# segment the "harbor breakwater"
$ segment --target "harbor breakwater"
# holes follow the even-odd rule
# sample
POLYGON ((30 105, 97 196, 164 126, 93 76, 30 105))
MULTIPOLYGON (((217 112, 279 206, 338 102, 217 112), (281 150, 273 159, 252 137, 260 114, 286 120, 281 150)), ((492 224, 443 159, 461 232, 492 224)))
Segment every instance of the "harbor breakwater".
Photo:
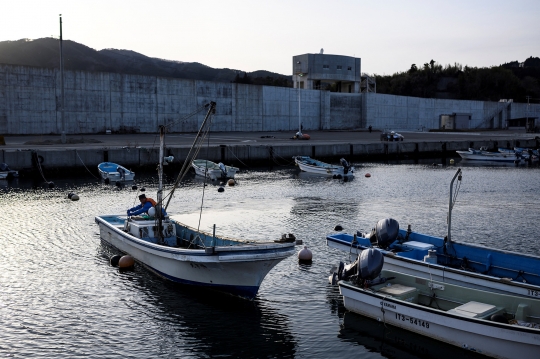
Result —
MULTIPOLYGON (((302 155, 329 161, 337 160, 342 157, 354 163, 359 161, 410 160, 426 158, 449 158, 458 157, 455 151, 483 147, 494 150, 500 147, 510 148, 517 147, 538 148, 540 144, 539 139, 510 139, 501 138, 497 140, 454 141, 388 142, 358 143, 311 143, 307 141, 295 141, 286 143, 215 145, 204 147, 199 157, 213 161, 241 167, 252 166, 268 166, 292 164, 292 157, 302 155)), ((158 161, 159 150, 157 146, 150 147, 138 146, 109 146, 88 148, 83 143, 79 146, 66 148, 59 146, 52 148, 41 146, 34 148, 12 148, 0 150, 0 162, 8 163, 12 168, 26 172, 39 171, 51 172, 60 170, 81 171, 90 170, 97 173, 96 167, 99 163, 108 161, 121 164, 132 169, 143 168, 154 168, 158 161)), ((166 146, 165 151, 166 156, 175 156, 173 167, 180 166, 190 150, 190 146, 166 146)))

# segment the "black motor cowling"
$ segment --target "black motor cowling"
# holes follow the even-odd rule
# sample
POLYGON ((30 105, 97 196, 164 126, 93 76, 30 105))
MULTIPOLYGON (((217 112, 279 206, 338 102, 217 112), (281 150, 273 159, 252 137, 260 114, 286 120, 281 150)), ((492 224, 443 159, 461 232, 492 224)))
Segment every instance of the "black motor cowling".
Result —
POLYGON ((381 272, 384 262, 384 257, 380 250, 369 248, 361 252, 355 262, 346 266, 340 267, 338 274, 338 279, 348 280, 353 276, 357 274, 358 280, 371 280, 377 277, 381 272))
POLYGON ((369 237, 372 244, 377 244, 379 248, 386 249, 392 243, 396 240, 399 233, 399 224, 396 220, 391 218, 389 218, 378 221, 376 225, 372 230, 369 237))

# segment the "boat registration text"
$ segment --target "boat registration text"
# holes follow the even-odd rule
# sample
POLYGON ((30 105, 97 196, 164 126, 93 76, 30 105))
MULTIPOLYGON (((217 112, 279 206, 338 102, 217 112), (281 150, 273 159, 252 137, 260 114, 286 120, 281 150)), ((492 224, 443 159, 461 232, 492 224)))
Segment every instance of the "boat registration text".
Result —
POLYGON ((398 320, 411 322, 409 323, 412 324, 422 327, 429 328, 430 324, 430 323, 416 318, 410 317, 397 313, 395 313, 397 321, 398 320))

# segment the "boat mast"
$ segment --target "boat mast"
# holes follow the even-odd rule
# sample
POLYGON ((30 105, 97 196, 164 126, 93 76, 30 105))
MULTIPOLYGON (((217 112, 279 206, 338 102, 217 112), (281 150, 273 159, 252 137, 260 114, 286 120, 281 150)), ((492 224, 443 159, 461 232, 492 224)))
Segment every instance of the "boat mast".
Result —
POLYGON ((461 168, 458 168, 458 169, 452 180, 450 185, 449 208, 447 221, 448 223, 447 244, 451 244, 451 214, 453 206, 453 184, 457 176, 459 182, 462 178, 461 174, 462 174, 461 168))

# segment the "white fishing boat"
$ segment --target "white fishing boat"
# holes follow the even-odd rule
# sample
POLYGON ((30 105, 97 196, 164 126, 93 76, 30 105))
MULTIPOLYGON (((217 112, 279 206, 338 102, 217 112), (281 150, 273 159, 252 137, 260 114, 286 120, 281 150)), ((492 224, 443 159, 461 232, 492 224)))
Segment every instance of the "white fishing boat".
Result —
POLYGON ((217 163, 207 160, 200 159, 196 159, 192 161, 192 167, 197 175, 209 178, 213 181, 219 179, 234 179, 235 174, 239 171, 239 168, 231 166, 224 165, 223 163, 217 163))
POLYGON ((296 164, 300 169, 302 171, 313 173, 321 175, 340 176, 354 176, 355 168, 348 163, 344 158, 341 158, 340 161, 341 166, 332 165, 318 160, 313 159, 308 156, 294 156, 293 158, 296 164))
POLYGON ((18 171, 14 170, 11 169, 8 164, 4 163, 0 163, 0 180, 4 179, 7 180, 19 177, 19 175, 18 171))
POLYGON ((462 159, 467 160, 481 161, 502 162, 511 162, 518 163, 524 160, 523 159, 520 153, 512 152, 491 152, 486 150, 482 148, 478 150, 469 147, 468 151, 456 151, 462 159))
POLYGON ((369 249, 360 254, 355 262, 346 266, 340 265, 338 271, 333 273, 330 279, 333 284, 337 282, 346 309, 352 312, 462 348, 496 358, 537 359, 540 352, 540 300, 489 292, 446 283, 389 270, 382 270, 384 258, 380 251, 369 249))
POLYGON ((394 219, 390 218, 379 221, 370 233, 338 233, 330 234, 326 237, 328 246, 339 249, 354 256, 369 248, 375 248, 383 254, 385 269, 398 271, 409 274, 448 283, 490 291, 534 298, 540 298, 540 257, 511 251, 494 249, 472 244, 456 242, 452 239, 451 232, 452 209, 455 198, 452 188, 456 177, 461 183, 461 169, 458 169, 450 184, 450 199, 448 215, 448 232, 445 238, 414 232, 410 226, 405 230, 399 228, 399 223, 394 219))
POLYGON ((250 299, 255 297, 263 280, 270 270, 281 261, 295 253, 295 240, 287 237, 264 241, 244 240, 216 236, 216 226, 211 234, 188 226, 163 215, 161 208, 166 210, 175 190, 190 168, 191 163, 207 134, 215 108, 215 103, 211 102, 207 113, 200 130, 176 181, 167 195, 163 197, 163 182, 164 142, 166 126, 160 126, 160 148, 158 174, 159 184, 155 209, 154 217, 144 216, 131 217, 124 215, 102 215, 94 218, 100 229, 100 236, 103 241, 134 257, 134 259, 155 273, 173 282, 212 288, 250 299))
POLYGON ((118 164, 110 162, 103 162, 98 165, 98 170, 102 179, 106 181, 133 181, 136 173, 118 164))

